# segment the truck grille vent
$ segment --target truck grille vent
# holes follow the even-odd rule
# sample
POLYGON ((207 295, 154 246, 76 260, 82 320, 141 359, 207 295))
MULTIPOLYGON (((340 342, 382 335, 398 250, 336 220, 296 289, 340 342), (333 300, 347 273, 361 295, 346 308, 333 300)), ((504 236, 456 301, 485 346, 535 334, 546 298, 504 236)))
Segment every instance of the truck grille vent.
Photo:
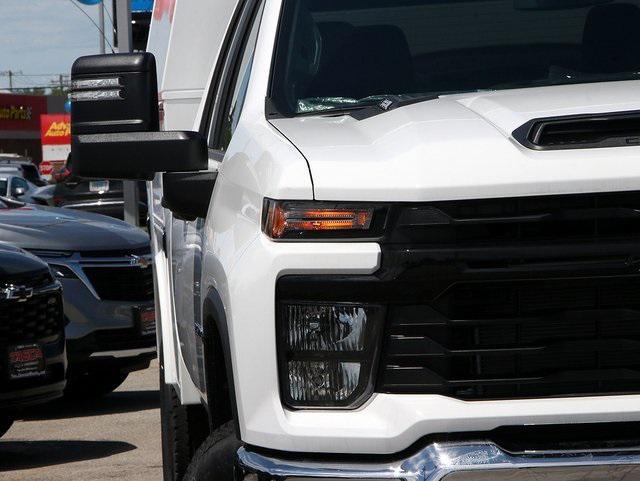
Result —
POLYGON ((623 279, 581 279, 569 280, 458 285, 451 289, 433 305, 396 306, 390 310, 384 364, 381 374, 381 391, 442 394, 464 399, 559 396, 568 395, 640 392, 640 278, 623 279))
POLYGON ((640 145, 640 112, 624 112, 620 113, 561 117, 534 120, 515 130, 513 134, 514 138, 527 147, 539 150, 615 147, 640 145))
POLYGON ((379 286, 380 297, 388 301, 387 319, 376 390, 388 393, 438 394, 469 400, 640 393, 640 195, 636 192, 443 202, 403 207, 392 214, 390 234, 382 243, 382 266, 372 287, 379 286))
POLYGON ((570 242, 578 239, 598 241, 607 239, 640 237, 640 192, 626 193, 552 196, 441 202, 406 207, 397 214, 396 227, 384 241, 388 243, 418 243, 422 245, 439 246, 493 245, 497 243, 539 243, 543 241, 570 242))
POLYGON ((95 290, 102 300, 141 302, 154 300, 153 273, 152 267, 143 268, 135 266, 131 267, 83 267, 83 270, 91 282, 95 290))

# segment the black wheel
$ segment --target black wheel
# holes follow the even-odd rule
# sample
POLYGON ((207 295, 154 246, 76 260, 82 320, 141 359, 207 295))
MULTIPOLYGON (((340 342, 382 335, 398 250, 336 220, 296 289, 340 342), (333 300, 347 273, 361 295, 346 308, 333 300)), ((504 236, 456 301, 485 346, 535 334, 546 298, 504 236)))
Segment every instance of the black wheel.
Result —
POLYGON ((182 481, 186 472, 193 453, 208 433, 208 420, 199 406, 185 406, 180 403, 179 398, 174 388, 164 382, 164 369, 162 357, 160 355, 160 392, 162 449, 163 467, 163 481, 182 481))
POLYGON ((234 422, 228 422, 217 429, 205 440, 195 453, 183 481, 232 481, 235 455, 241 444, 236 435, 234 422))
POLYGON ((4 436, 9 430, 14 422, 13 418, 10 417, 4 414, 0 414, 0 437, 4 436))
POLYGON ((70 376, 67 381, 67 385, 65 389, 65 397, 69 399, 81 400, 89 398, 93 399, 107 395, 117 389, 128 377, 128 373, 123 373, 118 370, 104 370, 94 370, 75 376, 70 376))

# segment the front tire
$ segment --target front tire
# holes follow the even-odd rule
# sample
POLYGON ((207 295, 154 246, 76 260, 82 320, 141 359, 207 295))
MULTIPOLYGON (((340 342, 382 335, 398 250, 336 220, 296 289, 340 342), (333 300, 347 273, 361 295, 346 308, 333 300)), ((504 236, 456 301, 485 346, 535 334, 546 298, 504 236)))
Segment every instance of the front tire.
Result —
POLYGON ((236 451, 240 448, 241 444, 236 435, 235 426, 235 422, 227 422, 214 431, 202 444, 195 453, 183 481, 208 481, 212 480, 221 481, 233 481, 233 471, 236 451))

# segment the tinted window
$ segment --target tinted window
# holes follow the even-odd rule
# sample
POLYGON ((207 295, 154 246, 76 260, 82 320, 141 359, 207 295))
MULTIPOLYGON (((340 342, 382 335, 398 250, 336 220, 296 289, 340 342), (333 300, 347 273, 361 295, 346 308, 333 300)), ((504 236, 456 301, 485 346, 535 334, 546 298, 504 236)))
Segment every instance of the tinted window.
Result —
POLYGON ((602 0, 485 0, 478 1, 389 0, 286 0, 272 92, 277 107, 285 113, 298 113, 379 101, 386 96, 416 96, 468 91, 640 78, 640 0, 622 2, 602 0))
POLYGON ((250 31, 246 32, 246 36, 243 40, 242 52, 238 55, 235 66, 226 75, 232 75, 232 81, 228 90, 224 109, 222 116, 221 128, 217 148, 221 150, 226 150, 231 140, 233 134, 238 123, 244 104, 254 56, 262 9, 262 6, 254 19, 250 31))
POLYGON ((7 195, 8 181, 5 179, 0 179, 0 196, 7 195))
POLYGON ((20 188, 24 189, 25 193, 28 189, 28 185, 26 181, 24 179, 15 177, 11 181, 11 191, 12 195, 15 195, 16 191, 16 189, 20 188))

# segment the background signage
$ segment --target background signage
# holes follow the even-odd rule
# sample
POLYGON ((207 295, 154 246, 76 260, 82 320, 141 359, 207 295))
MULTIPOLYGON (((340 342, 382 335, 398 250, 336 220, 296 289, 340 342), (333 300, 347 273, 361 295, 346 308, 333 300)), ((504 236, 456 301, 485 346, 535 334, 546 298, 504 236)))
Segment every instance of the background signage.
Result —
POLYGON ((47 112, 47 101, 45 97, 41 96, 30 96, 18 95, 0 94, 0 131, 4 131, 8 130, 15 131, 38 131, 40 127, 40 115, 47 112))
POLYGON ((49 114, 40 116, 40 127, 43 159, 40 165, 40 169, 41 175, 47 179, 51 177, 52 173, 58 170, 64 166, 71 149, 70 115, 66 114, 49 114))

